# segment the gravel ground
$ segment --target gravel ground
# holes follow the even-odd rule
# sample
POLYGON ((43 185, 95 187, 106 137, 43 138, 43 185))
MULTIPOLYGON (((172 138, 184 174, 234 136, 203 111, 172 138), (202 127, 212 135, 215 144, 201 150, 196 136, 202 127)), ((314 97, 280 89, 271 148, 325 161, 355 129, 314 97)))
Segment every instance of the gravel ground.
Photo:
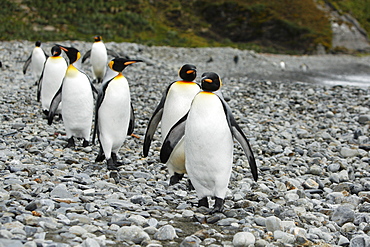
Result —
MULTIPOLYGON (((66 138, 62 120, 48 126, 36 98, 35 79, 29 71, 23 76, 21 67, 33 48, 33 42, 26 41, 0 42, 1 79, 0 178, 0 246, 41 246, 45 247, 90 246, 300 246, 370 246, 370 145, 369 134, 370 112, 370 90, 366 85, 365 79, 370 77, 370 58, 349 56, 289 56, 264 54, 227 48, 187 48, 149 47, 128 43, 107 43, 107 47, 131 58, 139 58, 145 61, 128 67, 124 72, 129 81, 136 118, 135 137, 128 137, 119 154, 124 165, 120 171, 121 180, 118 185, 109 177, 104 163, 94 163, 99 148, 95 145, 84 148, 79 142, 75 149, 64 149, 66 138), (146 126, 167 85, 178 78, 177 71, 185 63, 192 63, 198 67, 198 82, 202 72, 213 71, 220 75, 224 84, 223 90, 236 119, 249 139, 259 167, 259 182, 253 182, 246 157, 239 145, 235 145, 234 166, 223 213, 209 215, 207 209, 196 207, 197 199, 194 191, 187 191, 186 179, 173 186, 168 186, 168 175, 165 165, 159 162, 160 133, 156 133, 148 158, 142 158, 142 147, 146 126), (279 65, 281 59, 287 64, 284 70, 279 65), (309 70, 301 68, 305 63, 309 70), (358 83, 350 80, 355 76, 358 83)), ((83 53, 90 49, 92 43, 64 41, 57 43, 75 46, 83 53)), ((53 43, 45 43, 42 47, 49 54, 53 43)), ((91 75, 88 63, 82 66, 91 75)))

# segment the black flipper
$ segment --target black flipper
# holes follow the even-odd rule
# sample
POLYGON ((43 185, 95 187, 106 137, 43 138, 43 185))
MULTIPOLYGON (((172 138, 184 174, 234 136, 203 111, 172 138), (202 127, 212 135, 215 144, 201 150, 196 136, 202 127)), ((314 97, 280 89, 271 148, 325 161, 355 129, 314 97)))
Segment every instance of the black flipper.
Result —
POLYGON ((32 54, 31 52, 31 54, 26 61, 23 67, 23 74, 26 74, 26 72, 31 62, 32 54))
POLYGON ((249 143, 245 135, 240 127, 235 120, 232 114, 232 112, 230 108, 223 98, 219 96, 220 99, 223 105, 225 113, 229 126, 230 130, 232 134, 242 147, 248 159, 248 160, 252 175, 255 181, 257 181, 258 177, 258 172, 257 167, 253 153, 249 143))
POLYGON ((166 137, 161 148, 160 153, 160 159, 162 163, 166 163, 168 160, 173 150, 181 139, 182 139, 185 134, 185 126, 188 115, 188 113, 183 117, 171 128, 166 137))
POLYGON ((37 102, 41 102, 40 101, 42 86, 42 80, 44 73, 45 65, 43 69, 43 70, 39 79, 37 82, 37 102))
POLYGON ((222 212, 224 208, 224 199, 223 199, 216 197, 215 198, 215 203, 213 208, 210 213, 211 214, 219 212, 222 213, 222 212))
POLYGON ((103 101, 105 96, 105 92, 111 80, 106 83, 104 83, 98 93, 97 102, 96 100, 95 109, 95 115, 94 128, 92 140, 93 145, 95 143, 95 139, 96 135, 99 135, 99 128, 98 124, 99 114, 99 109, 103 101))
POLYGON ((167 88, 163 94, 161 100, 152 115, 147 127, 145 136, 144 140, 143 151, 143 156, 146 157, 148 156, 149 149, 156 129, 158 125, 162 118, 163 110, 167 95, 170 88, 174 82, 172 82, 167 88))
POLYGON ((51 102, 48 117, 48 124, 51 125, 53 121, 53 118, 60 103, 62 99, 62 91, 63 83, 62 83, 59 89, 54 96, 51 102))
POLYGON ((134 131, 135 119, 134 111, 132 103, 131 102, 130 118, 128 130, 127 135, 131 135, 133 132, 134 131))
POLYGON ((47 62, 48 57, 45 53, 46 59, 44 63, 43 69, 39 79, 36 81, 37 89, 37 99, 38 103, 40 101, 42 85, 41 86, 42 82, 41 84, 44 75, 45 67, 46 62, 47 62))
POLYGON ((84 55, 82 59, 82 63, 84 63, 85 60, 90 57, 91 53, 91 49, 87 51, 84 55))

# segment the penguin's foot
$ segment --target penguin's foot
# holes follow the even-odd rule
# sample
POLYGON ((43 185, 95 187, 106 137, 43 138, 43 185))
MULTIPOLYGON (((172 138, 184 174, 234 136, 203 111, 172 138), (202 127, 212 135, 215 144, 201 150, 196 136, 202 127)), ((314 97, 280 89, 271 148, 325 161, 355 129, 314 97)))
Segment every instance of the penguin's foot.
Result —
POLYGON ((223 199, 216 197, 215 198, 215 203, 213 208, 210 213, 211 214, 218 212, 222 213, 222 212, 224 208, 224 199, 223 199))
POLYGON ((209 205, 207 197, 205 197, 201 199, 198 201, 198 207, 202 207, 203 206, 207 208, 209 208, 209 205))
POLYGON ((75 147, 75 142, 73 136, 72 137, 68 139, 68 142, 66 146, 64 147, 66 148, 70 148, 75 147))
POLYGON ((115 183, 119 183, 120 179, 120 177, 117 171, 112 171, 109 173, 109 177, 114 179, 115 183))
POLYGON ((117 160, 117 156, 116 153, 111 152, 111 159, 112 159, 114 164, 115 164, 116 167, 122 166, 124 164, 122 162, 118 162, 117 160))
POLYGON ((173 185, 177 183, 183 178, 184 174, 176 173, 175 171, 174 176, 173 174, 170 178, 170 182, 169 185, 173 185))
POLYGON ((117 162, 117 157, 116 153, 111 152, 111 158, 116 165, 117 162))
POLYGON ((96 162, 101 162, 105 160, 105 155, 103 153, 99 153, 96 158, 95 161, 96 162))
POLYGON ((105 160, 105 155, 103 151, 101 145, 99 151, 99 152, 95 160, 95 162, 101 162, 105 160))
POLYGON ((47 110, 43 110, 43 114, 47 116, 49 115, 49 111, 47 110))
POLYGON ((118 166, 117 163, 114 162, 113 158, 111 158, 107 160, 107 169, 110 170, 118 170, 118 166))
POLYGON ((84 139, 83 142, 83 147, 87 147, 89 145, 89 141, 88 141, 84 139))
POLYGON ((193 187, 192 183, 190 179, 188 179, 188 186, 187 187, 189 191, 195 190, 194 185, 193 187))

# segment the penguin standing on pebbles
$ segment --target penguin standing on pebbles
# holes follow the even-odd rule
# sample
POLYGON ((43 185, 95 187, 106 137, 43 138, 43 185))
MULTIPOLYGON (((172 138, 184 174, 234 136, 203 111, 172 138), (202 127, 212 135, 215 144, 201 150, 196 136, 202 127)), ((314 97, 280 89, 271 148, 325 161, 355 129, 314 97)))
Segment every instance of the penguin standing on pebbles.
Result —
POLYGON ((103 81, 103 83, 98 95, 95 113, 95 124, 93 136, 93 143, 97 134, 100 145, 100 150, 95 162, 103 161, 106 158, 108 170, 118 170, 119 163, 117 161, 117 154, 126 138, 126 136, 132 134, 134 126, 134 113, 132 108, 128 81, 123 75, 122 72, 128 65, 139 62, 143 60, 129 60, 122 58, 115 58, 107 64, 111 70, 116 73, 107 73, 103 81))
MULTIPOLYGON (((53 46, 51 50, 51 56, 46 60, 44 68, 38 84, 37 100, 41 102, 42 110, 46 116, 49 114, 49 110, 51 102, 54 96, 60 87, 66 72, 67 67, 67 63, 65 59, 61 55, 61 48, 58 46, 53 46)), ((61 103, 57 109, 56 113, 59 114, 61 113, 61 103)))
MULTIPOLYGON (((187 113, 194 97, 200 90, 200 88, 198 84, 194 82, 196 75, 196 66, 189 64, 184 64, 179 71, 179 75, 182 80, 176 81, 170 84, 167 88, 160 102, 154 112, 148 124, 144 141, 143 154, 145 158, 148 154, 151 142, 155 131, 160 121, 161 121, 161 128, 162 142, 173 125, 187 113)), ((185 154, 184 152, 183 141, 180 141, 166 163, 170 176, 170 186, 180 181, 183 176, 186 172, 185 165, 185 154)))
POLYGON ((209 207, 208 200, 209 196, 215 198, 215 203, 211 213, 223 211, 225 197, 232 169, 233 155, 233 136, 240 143, 247 157, 254 180, 257 181, 258 176, 257 172, 257 168, 253 153, 246 137, 240 127, 236 122, 228 105, 220 95, 219 90, 222 84, 221 80, 217 74, 212 72, 207 72, 202 75, 201 84, 202 91, 196 95, 191 105, 189 112, 180 120, 176 124, 170 131, 165 140, 161 150, 161 161, 164 162, 170 157, 171 153, 178 142, 183 136, 184 142, 186 163, 186 170, 199 198, 199 206, 209 207))
POLYGON ((115 52, 106 48, 105 44, 104 44, 101 36, 95 36, 94 38, 94 42, 91 49, 85 53, 85 54, 82 59, 83 64, 85 60, 90 57, 91 67, 93 75, 93 83, 97 82, 98 83, 102 82, 104 76, 106 72, 108 60, 108 54, 115 57, 116 57, 120 56, 115 52))
POLYGON ((62 116, 68 140, 68 143, 66 147, 75 147, 74 137, 79 138, 83 138, 83 145, 84 147, 88 146, 90 137, 94 106, 94 98, 93 93, 97 91, 91 82, 89 77, 83 72, 79 68, 80 63, 79 60, 81 56, 80 52, 76 48, 58 45, 67 55, 70 61, 70 63, 67 69, 61 86, 55 95, 51 103, 48 119, 48 124, 51 125, 59 104, 62 100, 62 116))
POLYGON ((30 55, 26 61, 23 67, 23 74, 26 74, 26 72, 29 66, 31 66, 31 70, 33 74, 36 79, 36 84, 41 75, 43 70, 44 64, 48 56, 46 54, 42 49, 41 46, 41 41, 35 41, 35 46, 30 55))

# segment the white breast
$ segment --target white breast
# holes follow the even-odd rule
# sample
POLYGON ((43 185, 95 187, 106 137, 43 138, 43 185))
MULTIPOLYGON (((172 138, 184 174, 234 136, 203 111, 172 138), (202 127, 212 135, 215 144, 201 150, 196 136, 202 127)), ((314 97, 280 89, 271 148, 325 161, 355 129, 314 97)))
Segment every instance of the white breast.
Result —
POLYGON ((70 65, 67 70, 66 76, 63 82, 62 97, 62 115, 67 134, 72 133, 77 137, 85 137, 85 139, 88 139, 90 134, 93 111, 94 102, 92 90, 90 82, 86 75, 70 65))
POLYGON ((189 111, 191 103, 195 95, 200 91, 199 86, 194 83, 184 82, 175 82, 171 87, 168 92, 162 115, 161 126, 162 139, 164 140, 168 132, 175 123, 180 119, 189 111))
POLYGON ((206 196, 216 196, 220 198, 224 198, 231 173, 233 150, 233 142, 232 135, 229 128, 221 101, 215 94, 202 92, 197 95, 194 100, 186 123, 185 134, 185 147, 186 169, 200 199, 206 196))

